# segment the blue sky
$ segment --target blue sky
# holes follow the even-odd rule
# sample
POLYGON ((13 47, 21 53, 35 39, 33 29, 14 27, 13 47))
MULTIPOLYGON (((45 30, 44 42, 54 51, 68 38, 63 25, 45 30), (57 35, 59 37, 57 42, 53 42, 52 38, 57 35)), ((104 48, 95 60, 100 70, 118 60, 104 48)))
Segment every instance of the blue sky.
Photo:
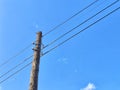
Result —
MULTIPOLYGON (((120 67, 119 62, 120 64, 120 41, 119 43, 120 35, 120 30, 119 32, 120 26, 119 27, 120 19, 120 9, 118 11, 98 23, 79 35, 74 38, 41 58, 41 61, 39 77, 39 90, 98 90, 120 90, 120 85, 119 87, 120 80, 119 75, 120 77, 120 70, 119 72, 120 67)), ((57 25, 89 4, 95 0, 0 0, 0 59, 0 64, 27 46, 35 40, 36 36, 36 32, 40 31, 44 34, 55 26, 57 25)), ((69 22, 57 29, 53 32, 43 38, 42 42, 45 46, 47 44, 69 30, 108 5, 116 0, 100 0, 96 4, 79 15, 77 16, 69 22)), ((31 66, 28 67, 8 80, 0 85, 0 90, 27 90, 29 86, 29 83, 31 66)), ((4 67, 0 67, 0 75, 1 75, 8 70, 19 63, 25 58, 33 54, 32 48, 35 46, 33 45, 22 54, 14 59, 4 67)), ((54 44, 47 48, 43 52, 48 50, 67 38, 72 35, 79 31, 97 19, 103 16, 120 5, 120 2, 107 10, 74 31, 54 44)), ((27 63, 33 60, 31 59, 25 63, 27 63)), ((0 81, 4 79, 6 76, 4 78, 0 78, 0 81)), ((21 67, 25 65, 24 63, 21 67)))

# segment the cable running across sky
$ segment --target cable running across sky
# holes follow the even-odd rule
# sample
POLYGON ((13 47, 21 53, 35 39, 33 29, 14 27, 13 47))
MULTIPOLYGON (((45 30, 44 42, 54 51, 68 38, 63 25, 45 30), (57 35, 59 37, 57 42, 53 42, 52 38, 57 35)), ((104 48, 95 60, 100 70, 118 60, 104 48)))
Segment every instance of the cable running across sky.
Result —
POLYGON ((21 71, 30 65, 32 62, 31 62, 27 64, 23 67, 12 74, 6 78, 4 80, 0 81, 0 85, 1 84, 13 76, 17 74, 17 73, 21 71))
POLYGON ((1 64, 0 63, 0 67, 4 66, 5 65, 11 61, 18 56, 28 49, 30 47, 31 47, 32 44, 29 45, 16 54, 8 59, 4 62, 1 64))
POLYGON ((20 63, 9 70, 0 76, 0 78, 4 77, 12 71, 14 70, 21 65, 27 61, 31 58, 32 58, 33 55, 30 56, 25 59, 20 63))
POLYGON ((49 34, 64 24, 69 21, 73 18, 81 13, 85 10, 87 9, 99 1, 100 0, 96 0, 81 10, 79 11, 69 18, 58 25, 56 26, 52 29, 43 35, 43 37, 49 34))
POLYGON ((73 35, 67 39, 57 45, 44 53, 43 55, 45 55, 50 52, 52 51, 63 44, 76 36, 89 28, 100 21, 107 17, 113 13, 120 9, 120 7, 119 7, 115 9, 106 15, 96 21, 88 26, 77 33, 73 35))
POLYGON ((56 39, 51 42, 44 47, 45 48, 53 44, 68 34, 73 31, 77 28, 84 24, 93 18, 101 13, 115 4, 120 0, 116 0, 116 1, 106 7, 100 11, 98 12, 94 15, 84 21, 72 29, 60 36, 56 39))

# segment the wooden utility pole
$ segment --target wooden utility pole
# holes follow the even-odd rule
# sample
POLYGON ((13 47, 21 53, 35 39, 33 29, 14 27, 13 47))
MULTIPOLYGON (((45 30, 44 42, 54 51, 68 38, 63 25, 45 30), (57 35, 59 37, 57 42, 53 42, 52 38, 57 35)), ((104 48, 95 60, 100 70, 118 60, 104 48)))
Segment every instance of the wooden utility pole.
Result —
POLYGON ((37 35, 35 46, 34 51, 34 58, 32 64, 32 69, 31 73, 30 82, 29 90, 38 90, 38 80, 39 68, 40 58, 41 48, 41 44, 42 32, 38 32, 37 35))

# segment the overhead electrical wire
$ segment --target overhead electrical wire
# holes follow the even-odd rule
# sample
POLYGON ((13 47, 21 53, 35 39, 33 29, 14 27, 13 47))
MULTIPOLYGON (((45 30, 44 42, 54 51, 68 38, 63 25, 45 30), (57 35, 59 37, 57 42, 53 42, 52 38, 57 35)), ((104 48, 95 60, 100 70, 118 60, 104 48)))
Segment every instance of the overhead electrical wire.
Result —
MULTIPOLYGON (((60 43, 58 45, 44 53, 43 56, 47 54, 53 50, 60 46, 71 39, 78 35, 82 32, 86 30, 92 26, 99 22, 107 17, 120 9, 120 7, 117 7, 117 8, 113 10, 104 16, 94 22, 86 27, 86 28, 83 29, 77 33, 73 35, 67 39, 60 43)), ((0 80, 0 84, 1 84, 7 80, 21 71, 31 64, 33 62, 31 62, 27 64, 23 67, 18 70, 12 74, 8 76, 8 77, 1 81, 0 80)), ((118 1, 119 1, 120 0, 118 0, 118 1)))
POLYGON ((1 81, 0 80, 0 84, 1 84, 10 78, 15 75, 19 72, 21 71, 30 65, 32 62, 31 62, 27 64, 23 67, 18 70, 12 74, 8 76, 8 77, 1 81))
POLYGON ((105 0, 103 1, 96 6, 89 11, 93 11, 93 10, 98 8, 99 7, 107 1, 109 0, 105 0))
POLYGON ((100 0, 96 0, 84 8, 73 15, 69 18, 64 21, 53 28, 49 31, 43 35, 43 37, 49 34, 64 24, 69 21, 73 18, 81 13, 85 10, 87 9, 99 1, 100 0))
POLYGON ((115 9, 106 15, 96 21, 88 26, 77 33, 73 35, 67 39, 57 45, 44 53, 42 54, 45 55, 50 52, 52 51, 63 44, 76 36, 89 28, 100 21, 107 17, 113 13, 120 9, 120 7, 119 7, 115 9))
POLYGON ((8 63, 21 54, 29 48, 32 44, 29 44, 29 45, 16 54, 8 59, 6 60, 4 60, 6 61, 1 64, 0 63, 0 67, 1 67, 8 63))
POLYGON ((76 26, 67 32, 63 34, 56 39, 51 42, 45 46, 43 47, 45 48, 53 44, 57 41, 59 40, 68 34, 73 31, 77 28, 81 26, 87 22, 95 17, 101 13, 115 4, 120 0, 116 0, 116 1, 106 7, 98 12, 92 16, 85 20, 81 23, 76 26))
POLYGON ((26 58, 20 63, 12 68, 6 72, 4 74, 0 75, 0 78, 4 77, 9 73, 14 70, 21 65, 27 61, 31 58, 32 58, 33 55, 30 56, 26 58))

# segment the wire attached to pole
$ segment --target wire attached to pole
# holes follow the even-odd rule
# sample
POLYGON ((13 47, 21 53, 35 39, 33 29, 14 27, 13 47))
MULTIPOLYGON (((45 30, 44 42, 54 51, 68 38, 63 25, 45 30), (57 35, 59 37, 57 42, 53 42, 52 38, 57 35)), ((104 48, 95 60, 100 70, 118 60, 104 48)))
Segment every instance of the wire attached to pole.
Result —
POLYGON ((92 16, 85 20, 81 23, 76 26, 67 32, 60 36, 56 39, 51 42, 45 46, 43 47, 46 48, 53 44, 62 38, 76 29, 84 24, 98 15, 104 11, 118 2, 120 0, 117 0, 111 4, 107 6, 103 9, 98 12, 92 16))
POLYGON ((33 55, 30 56, 25 59, 20 63, 9 70, 0 76, 0 78, 4 77, 12 71, 14 70, 21 65, 31 58, 33 55))
POLYGON ((4 66, 5 65, 11 61, 18 56, 28 49, 32 44, 29 45, 19 52, 13 56, 11 57, 1 64, 0 63, 0 67, 4 66))
POLYGON ((43 35, 43 37, 49 34, 64 24, 69 21, 73 18, 81 13, 85 10, 87 9, 99 1, 100 0, 96 0, 81 10, 79 11, 69 18, 58 25, 56 26, 52 29, 43 35))
POLYGON ((111 14, 115 12, 120 9, 120 7, 117 8, 106 15, 96 21, 88 26, 77 33, 73 35, 67 39, 57 45, 44 53, 43 55, 45 55, 50 52, 52 51, 63 44, 76 36, 86 30, 92 26, 105 18, 111 14))

